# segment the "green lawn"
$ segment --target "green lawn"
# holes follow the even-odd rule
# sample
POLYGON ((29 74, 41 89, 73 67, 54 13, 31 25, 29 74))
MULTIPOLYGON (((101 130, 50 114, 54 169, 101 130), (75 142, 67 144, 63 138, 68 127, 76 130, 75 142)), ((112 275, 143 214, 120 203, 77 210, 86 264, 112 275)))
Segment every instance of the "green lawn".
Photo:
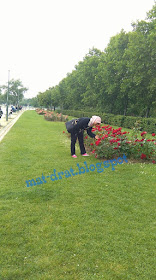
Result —
POLYGON ((154 280, 156 273, 155 252, 156 236, 155 209, 156 165, 140 163, 124 163, 116 166, 114 171, 110 168, 104 168, 104 172, 100 173, 96 171, 61 179, 53 181, 48 179, 46 183, 30 187, 26 187, 26 180, 52 174, 55 168, 57 172, 78 168, 76 164, 84 167, 84 160, 89 165, 98 163, 100 161, 92 156, 84 159, 80 154, 77 146, 77 160, 70 157, 70 140, 61 132, 66 129, 64 123, 49 122, 44 120, 43 116, 39 116, 35 111, 26 111, 20 118, 0 144, 0 241, 1 245, 0 256, 0 279, 5 280, 91 280, 116 280, 139 279, 154 280))

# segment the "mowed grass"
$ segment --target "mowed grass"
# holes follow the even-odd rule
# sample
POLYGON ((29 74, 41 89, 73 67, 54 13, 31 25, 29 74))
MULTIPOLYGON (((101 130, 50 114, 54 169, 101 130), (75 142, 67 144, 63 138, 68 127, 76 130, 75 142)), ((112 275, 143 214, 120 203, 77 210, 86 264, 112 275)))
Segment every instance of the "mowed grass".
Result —
POLYGON ((115 172, 110 167, 105 169, 101 174, 96 171, 67 178, 63 176, 62 180, 51 181, 50 178, 46 183, 26 188, 26 180, 52 174, 55 168, 57 172, 73 169, 77 171, 77 163, 83 167, 86 160, 88 166, 101 161, 92 156, 84 158, 80 155, 78 145, 77 150, 78 159, 73 159, 70 155, 70 140, 61 132, 66 129, 63 123, 45 121, 42 116, 37 115, 35 111, 26 111, 20 118, 0 144, 0 241, 1 245, 0 256, 0 279, 5 280, 23 279, 36 280, 89 280, 96 279, 100 280, 155 279, 156 271, 155 254, 156 234, 155 212, 156 164, 126 163, 115 166, 115 172))

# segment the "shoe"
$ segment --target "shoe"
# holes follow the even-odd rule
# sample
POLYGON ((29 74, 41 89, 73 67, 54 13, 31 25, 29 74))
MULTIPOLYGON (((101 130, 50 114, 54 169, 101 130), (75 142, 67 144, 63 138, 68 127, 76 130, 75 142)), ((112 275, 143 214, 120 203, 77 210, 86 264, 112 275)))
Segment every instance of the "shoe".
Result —
POLYGON ((77 157, 75 154, 71 156, 74 158, 78 158, 77 157))
POLYGON ((90 156, 86 153, 84 154, 81 155, 83 156, 90 156))

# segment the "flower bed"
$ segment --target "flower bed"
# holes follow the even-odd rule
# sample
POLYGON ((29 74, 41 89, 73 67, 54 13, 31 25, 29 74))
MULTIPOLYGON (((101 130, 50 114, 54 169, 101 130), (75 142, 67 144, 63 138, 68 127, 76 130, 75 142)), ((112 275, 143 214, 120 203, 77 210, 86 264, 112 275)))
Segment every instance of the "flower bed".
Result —
POLYGON ((154 163, 156 163, 156 140, 155 133, 152 134, 153 139, 146 139, 147 132, 143 132, 141 133, 134 129, 132 135, 130 136, 129 132, 125 131, 123 132, 121 127, 115 129, 108 125, 101 126, 97 126, 91 130, 100 137, 96 141, 86 135, 85 138, 85 144, 89 151, 99 158, 104 158, 108 159, 121 156, 124 154, 129 158, 146 160, 150 160, 154 163))
POLYGON ((50 121, 60 121, 64 122, 68 121, 68 116, 64 115, 60 113, 57 113, 53 111, 48 111, 41 109, 36 109, 36 112, 40 115, 44 115, 45 120, 50 121))
POLYGON ((66 116, 60 113, 61 114, 57 113, 53 112, 55 111, 48 111, 44 114, 44 118, 48 121, 58 121, 62 122, 60 121, 64 122, 68 121, 68 116, 66 116))
POLYGON ((47 111, 42 109, 36 109, 35 111, 40 115, 44 115, 47 111))

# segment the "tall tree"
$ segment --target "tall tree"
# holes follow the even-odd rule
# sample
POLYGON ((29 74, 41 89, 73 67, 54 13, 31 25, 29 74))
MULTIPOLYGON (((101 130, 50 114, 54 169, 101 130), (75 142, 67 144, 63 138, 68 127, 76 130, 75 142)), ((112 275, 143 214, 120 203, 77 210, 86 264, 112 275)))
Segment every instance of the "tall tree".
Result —
MULTIPOLYGON (((25 87, 24 87, 22 83, 19 79, 17 80, 12 79, 9 83, 9 97, 8 95, 9 104, 13 104, 13 105, 17 106, 22 99, 23 99, 24 95, 24 93, 29 89, 25 87)), ((8 89, 8 86, 4 85, 2 87, 4 90, 4 99, 6 103, 6 97, 8 89)))
POLYGON ((129 44, 126 54, 127 59, 128 63, 127 62, 129 73, 130 71, 131 80, 133 80, 133 86, 131 90, 131 98, 133 102, 133 107, 135 108, 135 112, 140 114, 143 116, 150 117, 150 111, 154 105, 156 101, 156 51, 156 4, 148 14, 146 21, 138 21, 137 23, 133 23, 133 31, 130 35, 129 44))
MULTIPOLYGON (((127 77, 127 63, 125 59, 124 58, 125 51, 127 48, 129 40, 129 34, 122 30, 120 33, 115 36, 111 38, 110 42, 105 50, 105 54, 103 68, 103 75, 102 79, 106 87, 107 97, 105 100, 105 104, 107 104, 107 108, 109 108, 109 112, 111 113, 120 114, 126 114, 127 109, 128 105, 128 92, 124 91, 123 92, 122 85, 124 81, 127 77)), ((102 71, 102 68, 99 70, 102 71)), ((102 76, 102 72, 100 75, 102 76)))

